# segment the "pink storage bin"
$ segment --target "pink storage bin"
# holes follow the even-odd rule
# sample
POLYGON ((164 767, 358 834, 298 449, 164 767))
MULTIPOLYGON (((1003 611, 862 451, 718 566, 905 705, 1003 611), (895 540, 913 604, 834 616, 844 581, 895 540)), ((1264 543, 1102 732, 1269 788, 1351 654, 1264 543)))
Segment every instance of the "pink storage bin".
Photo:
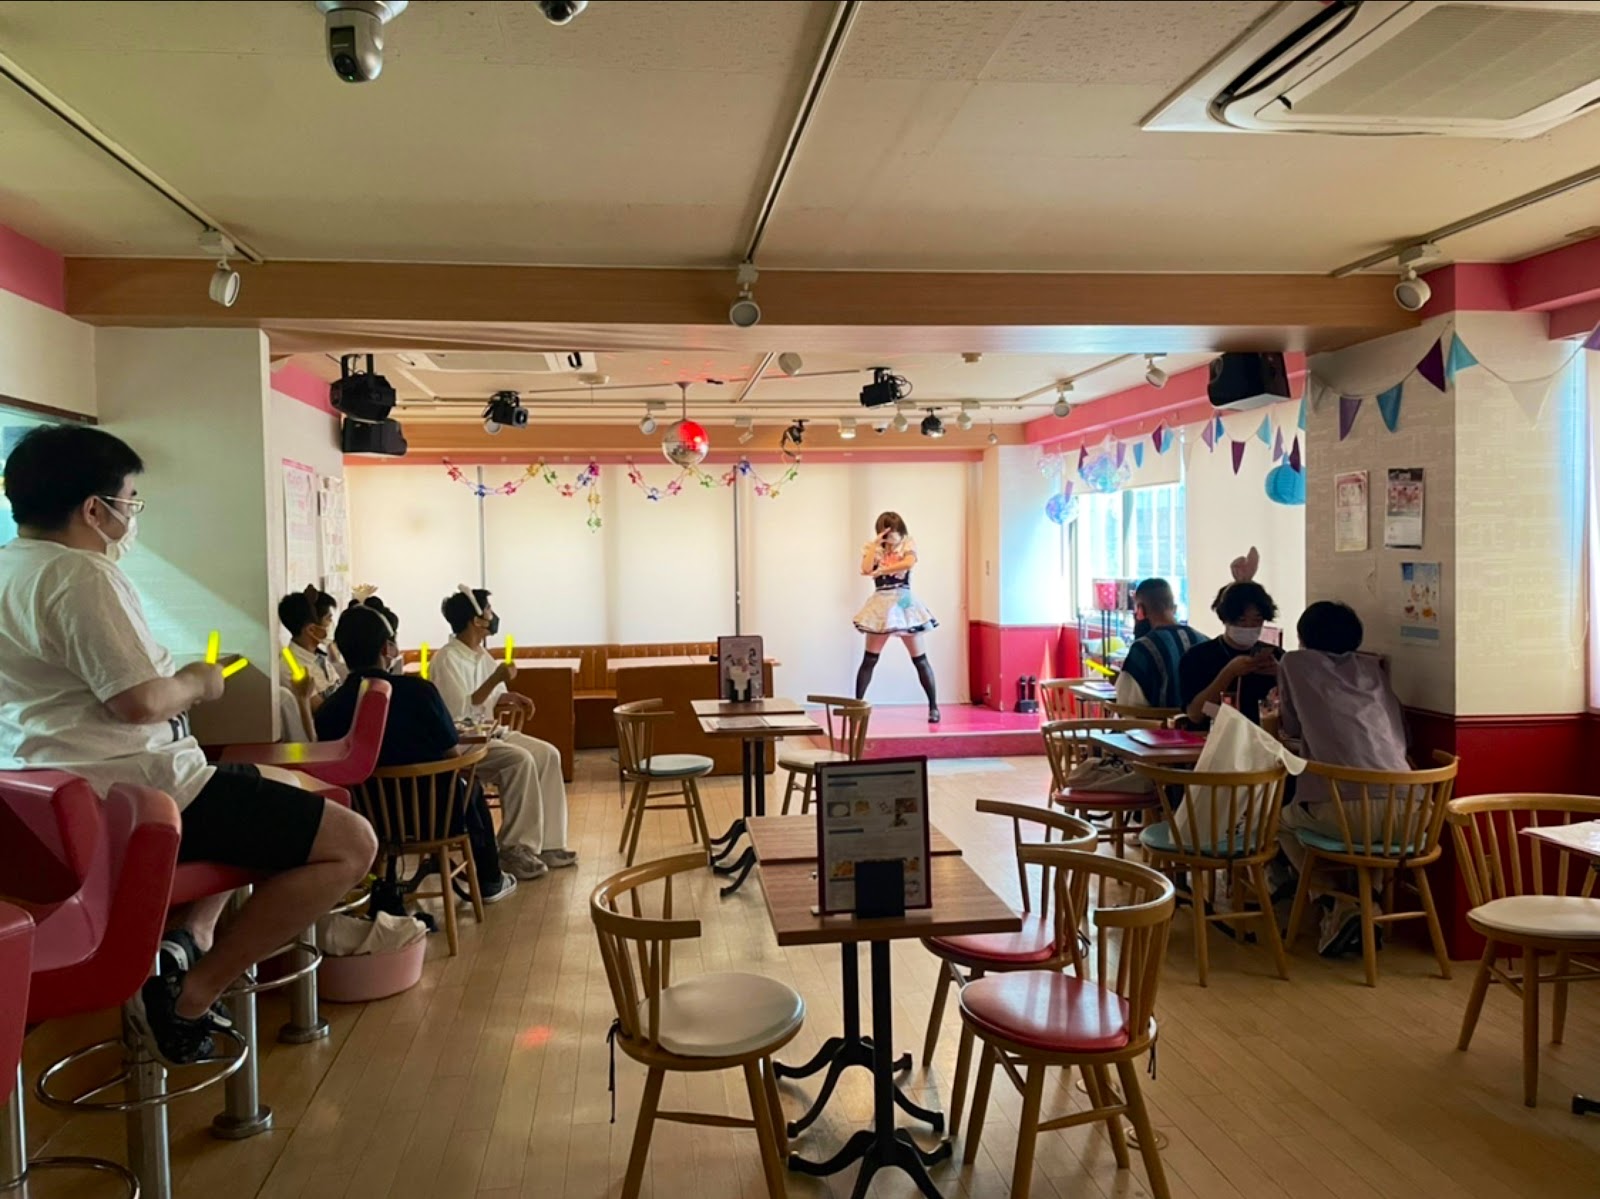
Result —
POLYGON ((397 994, 412 987, 420 980, 426 951, 426 937, 421 937, 399 951, 341 957, 325 956, 318 970, 320 999, 345 1003, 368 1002, 397 994))

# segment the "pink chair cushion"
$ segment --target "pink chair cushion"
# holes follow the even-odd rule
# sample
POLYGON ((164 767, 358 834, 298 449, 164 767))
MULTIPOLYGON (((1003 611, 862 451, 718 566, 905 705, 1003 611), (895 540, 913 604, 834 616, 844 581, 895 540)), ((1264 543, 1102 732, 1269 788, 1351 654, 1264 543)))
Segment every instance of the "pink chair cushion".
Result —
POLYGON ((32 919, 18 908, 0 902, 0 1104, 5 1103, 13 1093, 26 1023, 34 927, 32 919))
POLYGON ((963 1013, 981 1033, 988 1032, 1013 1043, 1051 1053, 1102 1053, 1124 1047, 1130 1042, 1129 1015, 1126 1001, 1097 983, 1050 971, 1023 971, 992 975, 973 981, 961 990, 960 1002, 963 1013))
POLYGON ((1035 914, 1024 915, 1021 929, 1014 933, 985 934, 931 939, 928 944, 943 956, 965 962, 1011 966, 1038 964, 1050 960, 1056 953, 1054 921, 1035 914))

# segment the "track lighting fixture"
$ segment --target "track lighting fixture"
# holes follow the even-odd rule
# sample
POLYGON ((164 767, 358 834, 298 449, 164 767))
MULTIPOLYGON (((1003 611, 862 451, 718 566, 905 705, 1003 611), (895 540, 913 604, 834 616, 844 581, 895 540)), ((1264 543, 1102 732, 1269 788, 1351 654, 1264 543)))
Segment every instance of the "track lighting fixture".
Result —
POLYGON ((907 431, 909 427, 909 421, 904 412, 899 412, 895 417, 892 423, 893 430, 898 433, 903 433, 907 431))
POLYGON ((921 422, 920 429, 923 436, 931 438, 941 438, 945 432, 943 422, 931 408, 921 422))
POLYGON ((1163 388, 1166 384, 1169 377, 1167 372, 1156 364, 1156 359, 1165 356, 1161 354, 1147 354, 1145 356, 1147 363, 1147 369, 1145 373, 1145 379, 1148 385, 1157 389, 1163 388))
POLYGON ((855 418, 841 418, 839 425, 839 436, 841 440, 855 440, 857 433, 855 418))
POLYGON ((232 307, 238 299, 241 288, 241 278, 238 272, 230 267, 228 259, 236 250, 231 240, 217 230, 208 229, 200 235, 200 246, 204 252, 218 260, 209 282, 208 292, 211 300, 224 307, 232 307))
POLYGON ((657 424, 652 415, 648 412, 639 422, 639 430, 642 434, 647 436, 653 434, 657 428, 657 424))
POLYGON ((802 419, 792 422, 785 430, 780 440, 780 445, 785 448, 792 446, 796 449, 803 445, 805 434, 806 421, 802 419))
POLYGON ((1406 248, 1398 254, 1397 260, 1402 272, 1400 280, 1395 285, 1394 294, 1397 304, 1407 312, 1418 312, 1427 304, 1432 295, 1431 286, 1417 275, 1417 267, 1439 260, 1441 254, 1437 246, 1427 241, 1406 248))
POLYGON ((744 445, 752 441, 754 436, 752 419, 747 417, 739 417, 734 420, 735 429, 739 432, 738 443, 744 445))
POLYGON ((977 401, 961 401, 957 424, 962 431, 969 431, 973 428, 975 421, 973 413, 979 406, 977 401))
POLYGON ((799 373, 803 366, 803 360, 799 354, 791 352, 785 352, 778 355, 777 364, 784 375, 792 377, 799 373))
POLYGON ((761 321, 761 309, 752 296, 753 288, 759 277, 759 272, 752 263, 747 262, 740 265, 737 272, 736 280, 740 290, 738 297, 731 306, 729 312, 730 323, 739 328, 752 328, 761 321))
POLYGON ((987 438, 989 446, 997 446, 999 443, 999 439, 997 434, 992 427, 987 438))
POLYGON ((1064 419, 1070 415, 1071 409, 1067 396, 1073 389, 1073 383, 1069 380, 1062 380, 1057 382, 1057 398, 1051 411, 1055 417, 1064 419))

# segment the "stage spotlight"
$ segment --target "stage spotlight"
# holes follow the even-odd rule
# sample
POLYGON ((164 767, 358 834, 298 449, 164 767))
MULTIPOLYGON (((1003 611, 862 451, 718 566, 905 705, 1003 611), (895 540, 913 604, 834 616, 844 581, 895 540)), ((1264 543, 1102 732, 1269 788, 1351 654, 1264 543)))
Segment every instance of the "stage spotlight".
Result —
POLYGON ((874 367, 873 372, 873 381, 862 387, 859 397, 861 405, 865 407, 875 407, 896 403, 911 394, 912 388, 907 380, 894 374, 889 367, 874 367))
POLYGON ((920 431, 925 437, 934 438, 941 438, 946 433, 942 421, 931 408, 920 423, 920 431))
POLYGON ((1070 415, 1071 405, 1066 396, 1073 390, 1072 381, 1062 380, 1057 383, 1057 398, 1051 411, 1055 417, 1064 419, 1070 415))
POLYGON ((747 417, 739 417, 734 420, 735 429, 739 431, 738 443, 742 445, 747 444, 752 441, 754 436, 752 419, 747 417))
POLYGON ((502 391, 494 393, 483 412, 485 432, 492 435, 498 433, 503 427, 522 428, 528 424, 528 411, 522 407, 519 394, 514 391, 502 391))
POLYGON ((839 425, 839 436, 841 440, 854 440, 857 435, 856 421, 852 418, 841 418, 839 425))
POLYGON ((780 353, 777 359, 778 366, 784 375, 792 377, 799 373, 803 366, 803 360, 799 354, 791 352, 780 353))
POLYGON ((743 263, 738 269, 736 279, 740 290, 738 297, 731 306, 729 312, 730 323, 739 328, 750 328, 758 324, 761 318, 761 309, 752 297, 752 290, 759 277, 759 273, 752 263, 743 263))
POLYGON ((211 300, 224 307, 231 307, 237 302, 241 288, 241 278, 238 272, 230 267, 228 259, 235 251, 235 247, 228 237, 216 230, 207 229, 200 237, 200 245, 203 251, 218 260, 217 265, 209 280, 208 293, 211 300))
POLYGON ((1146 354, 1147 368, 1145 375, 1145 379, 1148 385, 1157 389, 1164 388, 1169 378, 1168 373, 1156 364, 1156 359, 1165 356, 1160 354, 1146 354))

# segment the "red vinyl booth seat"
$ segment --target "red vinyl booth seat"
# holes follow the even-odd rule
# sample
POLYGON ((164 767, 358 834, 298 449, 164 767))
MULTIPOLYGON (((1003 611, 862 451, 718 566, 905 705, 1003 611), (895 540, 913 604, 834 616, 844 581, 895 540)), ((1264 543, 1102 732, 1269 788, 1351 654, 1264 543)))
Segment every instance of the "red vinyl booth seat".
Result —
POLYGON ((335 787, 349 787, 366 781, 376 767, 385 730, 392 690, 387 680, 367 679, 360 684, 351 727, 346 736, 336 741, 322 742, 235 745, 223 750, 221 762, 270 765, 303 773, 335 787))

